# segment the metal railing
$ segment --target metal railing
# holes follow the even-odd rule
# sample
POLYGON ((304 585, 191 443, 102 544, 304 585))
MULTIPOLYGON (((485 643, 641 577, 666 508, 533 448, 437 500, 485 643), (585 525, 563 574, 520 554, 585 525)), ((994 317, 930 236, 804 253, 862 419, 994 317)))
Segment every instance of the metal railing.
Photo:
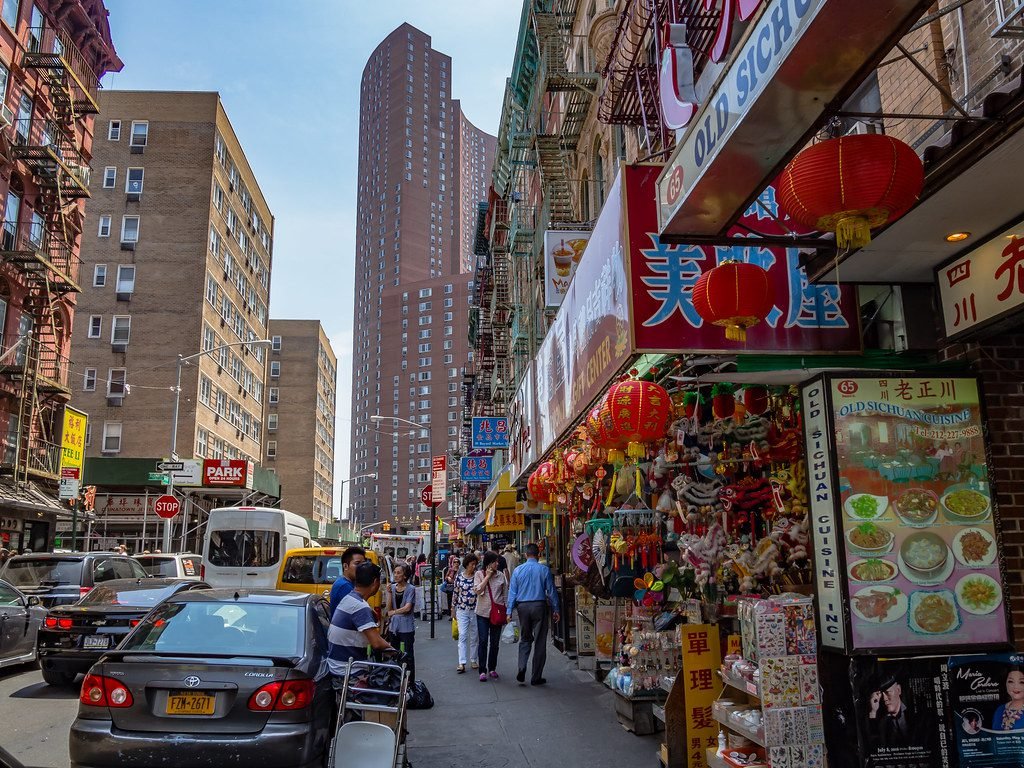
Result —
POLYGON ((29 27, 23 63, 26 67, 42 69, 55 69, 63 67, 73 79, 74 83, 93 106, 97 106, 99 83, 94 70, 88 63, 79 48, 65 31, 56 29, 48 24, 41 27, 29 27))
POLYGON ((29 439, 27 461, 27 468, 29 473, 43 475, 49 477, 57 477, 59 473, 61 446, 56 444, 45 441, 37 437, 29 439))
POLYGON ((25 375, 34 373, 42 385, 69 391, 71 363, 70 358, 60 353, 51 339, 38 340, 33 338, 31 333, 27 334, 12 333, 0 336, 0 370, 14 371, 25 375))
POLYGON ((28 162, 37 175, 47 175, 47 166, 58 162, 63 169, 86 192, 90 181, 90 169, 81 152, 71 137, 53 120, 28 117, 16 117, 9 130, 14 146, 14 154, 28 162))
POLYGON ((61 277, 73 284, 77 284, 80 271, 81 261, 67 241, 41 224, 5 220, 0 222, 0 254, 9 258, 14 255, 29 255, 60 273, 61 277))

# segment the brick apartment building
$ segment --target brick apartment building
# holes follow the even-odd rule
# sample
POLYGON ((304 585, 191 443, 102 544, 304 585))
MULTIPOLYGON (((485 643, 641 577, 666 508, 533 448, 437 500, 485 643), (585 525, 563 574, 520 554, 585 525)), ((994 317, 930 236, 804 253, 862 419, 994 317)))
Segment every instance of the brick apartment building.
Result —
POLYGON ((369 57, 361 82, 352 399, 350 518, 365 524, 387 519, 396 521, 396 530, 418 529, 422 511, 418 494, 429 473, 430 456, 457 450, 461 410, 458 388, 468 357, 468 303, 475 203, 484 198, 496 139, 475 128, 462 114, 459 102, 451 98, 451 58, 433 49, 428 35, 405 23, 392 32, 369 57), (370 417, 377 414, 403 420, 374 423, 370 417))
POLYGON ((281 506, 319 523, 325 523, 333 519, 335 439, 335 409, 337 374, 337 360, 329 339, 318 320, 291 320, 271 319, 269 329, 272 345, 270 353, 265 429, 266 435, 265 466, 275 471, 281 484, 281 506))
POLYGON ((59 511, 68 507, 57 503, 62 415, 72 392, 69 358, 76 294, 80 290, 79 249, 82 243, 85 203, 91 192, 89 177, 99 78, 122 67, 112 44, 106 10, 102 0, 15 2, 8 0, 0 4, 0 198, 5 206, 0 231, 0 434, 4 438, 0 456, 0 547, 41 550, 51 547, 59 511))
POLYGON ((274 220, 217 93, 107 91, 100 96, 91 215, 83 237, 83 290, 75 322, 73 355, 75 404, 92 417, 87 455, 129 458, 166 456, 169 447, 176 359, 229 345, 236 345, 198 358, 183 367, 177 447, 180 457, 247 458, 258 462, 263 455, 265 394, 269 348, 241 344, 268 337, 268 308, 274 220))

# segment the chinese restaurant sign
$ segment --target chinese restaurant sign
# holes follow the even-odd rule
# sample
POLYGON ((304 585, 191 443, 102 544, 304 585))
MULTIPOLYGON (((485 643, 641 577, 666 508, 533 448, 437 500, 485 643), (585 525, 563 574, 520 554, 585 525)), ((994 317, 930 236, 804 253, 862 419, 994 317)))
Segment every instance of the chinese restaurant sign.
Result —
POLYGON ((493 457, 462 457, 460 461, 460 478, 464 483, 487 484, 493 480, 493 457))
POLYGON ((81 479, 88 418, 86 414, 65 405, 63 418, 62 447, 60 466, 60 470, 71 469, 77 470, 76 478, 81 479))
MULTIPOLYGON (((800 251, 796 248, 723 246, 672 245, 660 242, 653 200, 655 168, 629 168, 626 174, 631 264, 633 331, 636 351, 676 351, 683 349, 707 351, 808 352, 862 352, 856 289, 852 286, 831 284, 811 284, 800 262, 800 251), (693 307, 692 288, 703 273, 728 259, 756 264, 766 270, 774 290, 775 305, 765 320, 748 330, 746 342, 729 341, 722 328, 705 322, 693 307)), ((781 235, 787 232, 775 219, 780 216, 774 187, 769 187, 744 214, 738 223, 747 229, 733 229, 734 236, 750 230, 762 235, 781 235)), ((799 231, 799 224, 786 220, 786 228, 799 231)))
POLYGON ((937 280, 946 336, 948 340, 955 340, 987 326, 1020 309, 1024 302, 1024 239, 1019 239, 1014 235, 1021 233, 1023 227, 1019 223, 935 271, 937 280))
POLYGON ((508 420, 504 417, 472 417, 472 450, 487 449, 502 449, 508 447, 508 420))
POLYGON ((550 230, 545 232, 544 247, 545 304, 549 310, 559 307, 567 291, 590 236, 590 231, 566 231, 550 230))
POLYGON ((719 633, 717 625, 695 624, 681 625, 682 655, 682 668, 680 672, 684 685, 684 701, 686 721, 686 744, 687 764, 690 768, 707 767, 707 748, 716 746, 720 725, 713 719, 712 712, 714 702, 721 692, 722 684, 718 672, 721 662, 719 633))
MULTIPOLYGON (((878 377, 826 376, 829 414, 835 441, 837 489, 834 507, 842 555, 837 561, 849 614, 848 651, 871 653, 912 649, 916 653, 1006 647, 1008 641, 1007 618, 993 498, 986 459, 977 381, 973 378, 886 375, 878 377)), ((823 558, 822 543, 816 535, 817 558, 823 558)))

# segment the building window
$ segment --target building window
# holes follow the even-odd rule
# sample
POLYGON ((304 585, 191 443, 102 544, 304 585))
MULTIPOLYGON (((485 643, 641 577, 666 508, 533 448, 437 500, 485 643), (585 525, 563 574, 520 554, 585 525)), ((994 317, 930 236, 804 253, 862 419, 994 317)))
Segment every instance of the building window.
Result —
POLYGON ((127 345, 129 342, 130 336, 131 316, 114 316, 112 322, 111 343, 127 345))
POLYGON ((116 292, 120 294, 125 293, 129 294, 134 292, 136 267, 133 265, 119 265, 117 275, 116 292))
POLYGON ((267 458, 276 458, 277 454, 277 441, 267 441, 267 458))
POLYGON ((271 361, 270 366, 270 376, 273 378, 279 378, 281 371, 281 366, 280 361, 271 361))
POLYGON ((122 430, 122 426, 121 422, 104 422, 103 429, 103 438, 102 451, 105 453, 119 453, 121 449, 122 430))
POLYGON ((267 431, 276 431, 278 427, 279 418, 279 414, 274 413, 268 414, 267 427, 267 431))
POLYGON ((109 166, 104 168, 103 184, 103 188, 108 189, 113 189, 116 184, 116 167, 109 166))
POLYGON ((274 335, 272 338, 272 351, 277 352, 281 352, 282 342, 282 337, 279 335, 274 335))
POLYGON ((106 283, 107 264, 96 264, 94 268, 93 287, 105 287, 106 283))
POLYGON ((271 404, 277 404, 279 401, 279 387, 270 387, 268 390, 268 402, 271 404))
POLYGON ((121 120, 110 120, 108 124, 108 140, 116 142, 120 140, 121 128, 121 120))
POLYGON ((88 334, 87 333, 88 338, 100 338, 102 330, 102 315, 91 315, 89 319, 88 334))
POLYGON ((84 370, 83 391, 95 391, 97 376, 97 368, 87 368, 84 370))
POLYGON ((110 236, 111 226, 111 215, 103 215, 99 217, 98 237, 106 238, 110 236))
POLYGON ((134 243, 138 241, 140 224, 140 216, 122 216, 121 243, 134 243))
POLYGON ((148 143, 148 121, 132 121, 131 130, 130 147, 145 147, 148 143))
POLYGON ((126 368, 112 368, 108 370, 107 393, 107 397, 123 397, 126 393, 126 368))
POLYGON ((141 195, 144 184, 144 168, 128 168, 127 172, 125 192, 132 195, 141 195))
POLYGON ((223 190, 218 183, 214 182, 213 187, 213 192, 212 197, 214 206, 218 211, 222 211, 224 191, 223 190))

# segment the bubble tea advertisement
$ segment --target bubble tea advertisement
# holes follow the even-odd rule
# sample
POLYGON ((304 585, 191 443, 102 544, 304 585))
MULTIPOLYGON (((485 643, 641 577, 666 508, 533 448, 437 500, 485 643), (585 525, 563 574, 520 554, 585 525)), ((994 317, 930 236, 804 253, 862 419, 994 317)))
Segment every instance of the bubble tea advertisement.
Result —
POLYGON ((833 377, 830 382, 831 410, 834 427, 839 498, 837 514, 845 557, 841 561, 849 610, 850 650, 936 650, 1005 648, 1008 641, 1007 619, 977 380, 964 377, 833 377))

